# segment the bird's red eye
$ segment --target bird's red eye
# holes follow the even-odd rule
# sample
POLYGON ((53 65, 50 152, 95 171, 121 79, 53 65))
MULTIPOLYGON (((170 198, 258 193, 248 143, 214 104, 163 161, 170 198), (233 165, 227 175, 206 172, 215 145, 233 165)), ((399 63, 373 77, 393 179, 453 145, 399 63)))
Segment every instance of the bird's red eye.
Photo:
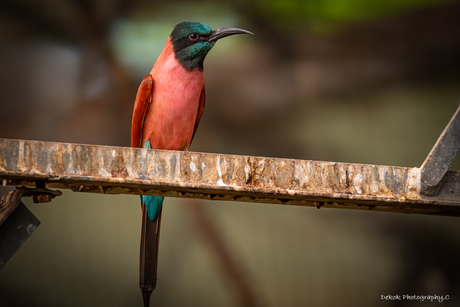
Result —
POLYGON ((189 39, 192 40, 197 40, 199 37, 199 35, 195 33, 191 33, 189 36, 189 39))

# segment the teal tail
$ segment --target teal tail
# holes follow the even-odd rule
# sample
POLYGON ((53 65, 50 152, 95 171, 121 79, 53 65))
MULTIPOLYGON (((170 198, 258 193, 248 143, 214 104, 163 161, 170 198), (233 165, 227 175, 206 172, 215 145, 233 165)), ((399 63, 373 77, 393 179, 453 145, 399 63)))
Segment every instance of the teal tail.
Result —
POLYGON ((156 286, 157 280, 157 270, 158 260, 159 240, 160 230, 161 214, 164 197, 154 196, 141 196, 142 204, 142 223, 141 242, 140 265, 140 287, 143 294, 144 306, 148 307, 151 295, 156 286))
POLYGON ((155 220, 158 216, 162 209, 163 201, 164 201, 164 197, 158 196, 141 196, 141 200, 143 204, 147 207, 148 216, 151 221, 155 220))

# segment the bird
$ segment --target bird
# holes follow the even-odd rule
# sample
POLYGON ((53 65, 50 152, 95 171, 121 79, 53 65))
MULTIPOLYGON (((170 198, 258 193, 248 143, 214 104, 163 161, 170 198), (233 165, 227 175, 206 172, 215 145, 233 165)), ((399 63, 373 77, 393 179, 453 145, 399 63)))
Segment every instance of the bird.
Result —
MULTIPOLYGON (((231 27, 212 29, 203 23, 186 21, 176 25, 167 40, 163 49, 150 72, 143 79, 137 92, 134 105, 131 129, 131 147, 168 150, 187 151, 194 137, 205 106, 205 87, 203 65, 205 57, 219 39, 236 34, 254 34, 247 30, 231 27)), ((148 307, 151 295, 157 284, 157 270, 161 215, 164 197, 158 196, 141 195, 142 221, 141 235, 140 274, 140 279, 139 283, 142 293, 144 305, 148 307)))

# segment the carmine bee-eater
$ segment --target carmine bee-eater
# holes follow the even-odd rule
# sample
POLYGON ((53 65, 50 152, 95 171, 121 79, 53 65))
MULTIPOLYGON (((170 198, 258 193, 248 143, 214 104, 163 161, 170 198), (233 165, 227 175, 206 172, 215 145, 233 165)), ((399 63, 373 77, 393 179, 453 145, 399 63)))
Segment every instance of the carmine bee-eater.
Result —
MULTIPOLYGON (((183 22, 176 25, 151 71, 143 80, 138 90, 134 106, 131 133, 131 146, 155 149, 178 150, 184 151, 188 149, 196 131, 205 106, 205 89, 203 67, 203 62, 206 56, 218 39, 235 34, 254 34, 249 31, 236 28, 223 28, 212 30, 209 26, 196 22, 183 22)), ((160 226, 163 197, 155 196, 141 196, 142 216, 141 253, 140 258, 140 287, 143 294, 144 306, 149 306, 150 296, 156 285, 160 226)))

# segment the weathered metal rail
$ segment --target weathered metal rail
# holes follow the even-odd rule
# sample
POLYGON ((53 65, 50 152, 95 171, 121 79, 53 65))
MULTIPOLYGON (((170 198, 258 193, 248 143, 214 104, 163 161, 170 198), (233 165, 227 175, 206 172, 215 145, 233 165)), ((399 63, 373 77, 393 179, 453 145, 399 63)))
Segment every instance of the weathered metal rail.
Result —
POLYGON ((113 194, 141 194, 266 203, 323 207, 377 210, 381 211, 460 216, 460 172, 449 170, 435 192, 425 195, 421 191, 421 173, 419 168, 314 161, 203 153, 156 150, 49 142, 6 139, 0 139, 0 180, 6 185, 44 186, 48 188, 70 189, 76 192, 87 192, 113 194))

